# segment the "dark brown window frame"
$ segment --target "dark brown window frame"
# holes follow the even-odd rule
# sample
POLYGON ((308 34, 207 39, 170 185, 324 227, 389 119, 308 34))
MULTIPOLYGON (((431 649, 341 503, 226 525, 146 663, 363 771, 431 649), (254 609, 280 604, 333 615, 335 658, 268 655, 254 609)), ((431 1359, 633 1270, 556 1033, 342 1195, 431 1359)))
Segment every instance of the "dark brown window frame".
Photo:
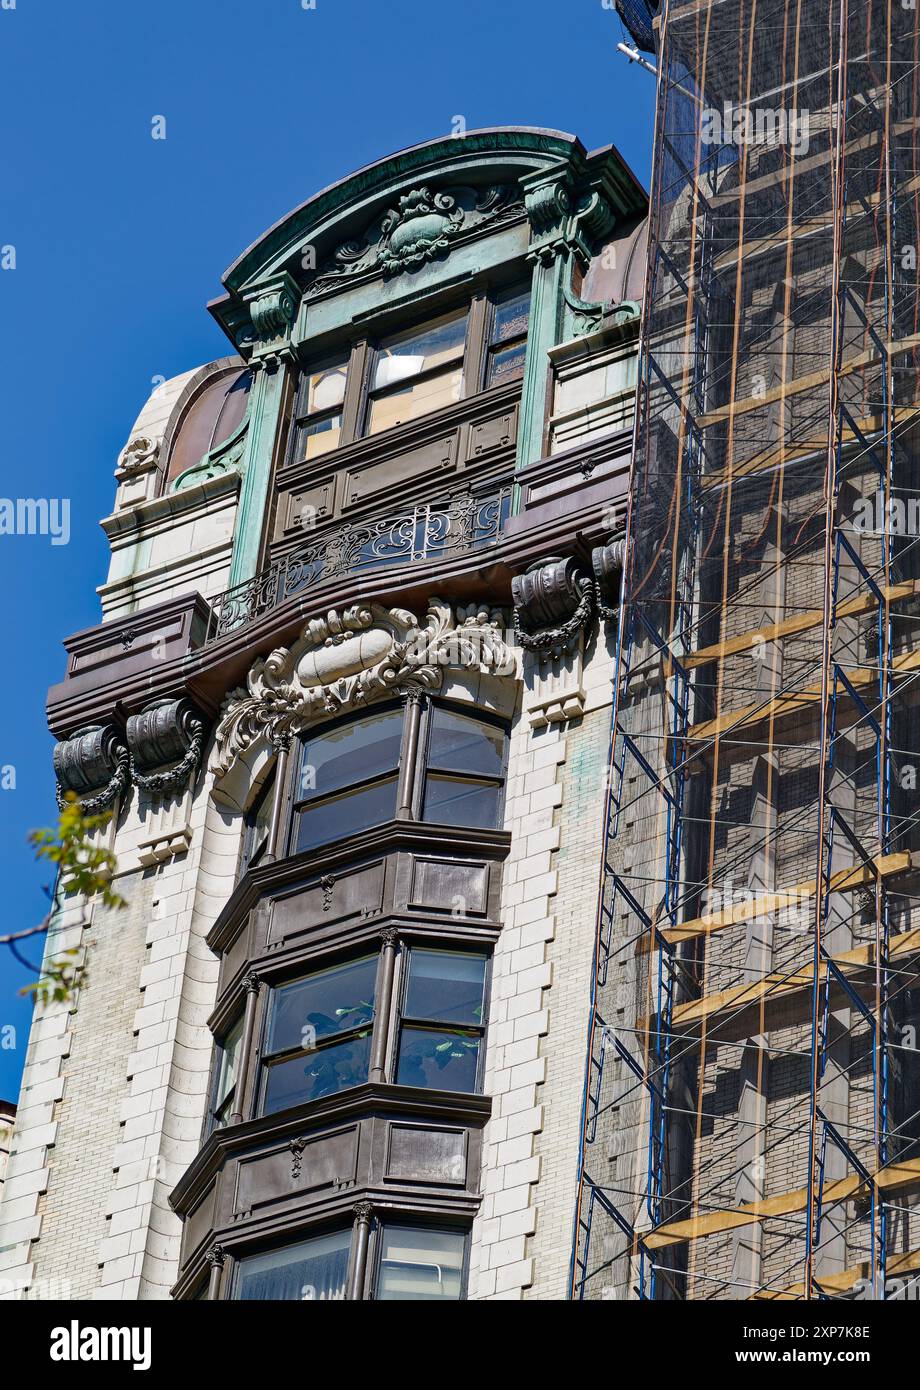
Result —
MULTIPOLYGON (((470 1219, 455 1220, 442 1210, 426 1214, 412 1209, 387 1206, 386 1212, 373 1213, 369 1255, 360 1296, 362 1301, 376 1301, 383 1248, 383 1233, 388 1227, 462 1234, 464 1245, 461 1272, 461 1293, 458 1301, 467 1301, 472 1241, 472 1223, 470 1219)), ((245 1260, 286 1250, 317 1237, 348 1233, 348 1259, 345 1278, 345 1299, 350 1300, 354 1279, 357 1250, 355 1221, 348 1225, 340 1216, 320 1218, 294 1230, 285 1232, 283 1238, 262 1239, 228 1253, 230 1267, 223 1281, 223 1301, 240 1301, 237 1296, 242 1276, 242 1267, 245 1260)))
MULTIPOLYGON (((456 701, 426 698, 421 712, 419 729, 414 733, 412 722, 403 715, 400 751, 396 769, 396 817, 434 826, 445 822, 423 819, 425 790, 429 774, 446 775, 474 784, 496 786, 499 792, 495 830, 501 828, 506 794, 510 743, 510 732, 507 721, 474 705, 456 701), (504 751, 501 772, 497 775, 448 771, 429 766, 429 752, 433 723, 433 712, 436 708, 495 728, 504 734, 504 751)), ((298 853, 299 814, 310 801, 297 797, 296 786, 302 764, 301 756, 292 756, 290 760, 285 801, 287 806, 285 843, 287 858, 298 853)), ((399 708, 398 702, 388 701, 317 727, 316 736, 399 708)), ((384 772, 347 787, 338 788, 312 803, 314 806, 384 782, 394 774, 384 772)), ((345 834, 310 848, 325 850, 345 834)))
MULTIPOLYGON (((328 950, 311 959, 307 967, 303 961, 292 963, 265 983, 251 1055, 241 1072, 248 1075, 247 1096, 241 1098, 247 1119, 280 1118, 301 1105, 345 1094, 354 1087, 345 1087, 283 1109, 263 1110, 270 1068, 301 1054, 303 1049, 293 1048, 269 1053, 268 1042, 273 1000, 279 991, 299 981, 376 955, 377 963, 374 986, 374 1004, 369 1045, 368 1075, 355 1085, 367 1084, 375 1055, 382 1057, 386 1085, 408 1085, 395 1080, 412 949, 456 955, 465 954, 484 959, 482 1022, 478 1025, 454 1025, 431 1021, 431 1026, 447 1031, 476 1033, 480 1040, 474 1089, 457 1091, 457 1095, 483 1096, 493 962, 492 943, 459 941, 429 933, 421 937, 408 928, 400 931, 395 978, 388 997, 384 997, 385 946, 380 944, 370 951, 367 942, 330 944, 328 950)), ((217 1043, 211 1094, 215 1094, 222 1043, 217 1043)), ((327 1046, 356 1035, 362 1025, 328 1040, 327 1046)), ((413 1017, 409 1024, 420 1027, 421 1021, 413 1017)), ((408 1087, 423 1092, 431 1087, 408 1087)))

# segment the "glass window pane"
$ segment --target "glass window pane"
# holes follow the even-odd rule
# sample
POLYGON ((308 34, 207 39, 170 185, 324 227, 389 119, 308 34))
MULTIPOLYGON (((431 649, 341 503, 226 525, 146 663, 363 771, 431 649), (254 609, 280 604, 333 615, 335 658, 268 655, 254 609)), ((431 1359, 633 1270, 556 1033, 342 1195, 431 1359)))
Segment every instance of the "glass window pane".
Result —
POLYGON ((273 774, 260 794, 259 799, 254 809, 248 814, 243 854, 240 866, 240 876, 249 867, 256 863, 265 849, 270 827, 273 804, 273 785, 274 779, 273 774))
POLYGON ((531 296, 529 290, 510 295, 499 300, 495 307, 492 339, 492 343, 501 343, 527 334, 531 296))
POLYGON ((420 416, 445 407, 461 398, 462 392, 462 368, 458 367, 411 385, 396 389, 371 401, 367 433, 374 434, 407 422, 420 416))
POLYGON ((305 1053, 267 1067, 262 1113, 271 1114, 367 1082, 371 1039, 369 1026, 365 1034, 352 1040, 330 1044, 310 1054, 305 1053))
POLYGON ((355 785, 397 768, 399 760, 402 730, 402 711, 397 709, 346 724, 304 742, 299 784, 294 793, 298 800, 320 798, 346 787, 355 785))
POLYGON ((186 413, 173 440, 168 466, 167 479, 172 481, 188 468, 198 463, 206 453, 227 439, 242 419, 247 403, 252 377, 248 370, 235 376, 223 375, 205 387, 186 413))
POLYGON ((229 1104, 232 1100, 237 1080, 239 1060, 239 1050, 242 1033, 242 1018, 240 1018, 227 1035, 220 1049, 213 1112, 216 1127, 226 1123, 229 1104))
POLYGON ((426 782, 423 821, 445 825, 461 825, 476 828, 498 828, 500 824, 500 804, 501 788, 496 785, 477 783, 429 773, 426 782))
POLYGON ((269 1055, 295 1047, 310 1051, 327 1038, 372 1023, 377 957, 373 955, 319 972, 275 989, 272 994, 267 1050, 269 1055))
POLYGON ((449 361, 453 361, 462 355, 466 333, 467 311, 465 310, 446 316, 420 328, 397 334, 381 343, 378 352, 374 371, 373 388, 378 389, 417 375, 449 361))
POLYGON ((276 1300, 315 1301, 344 1299, 351 1238, 350 1229, 311 1238, 290 1247, 243 1259, 240 1263, 236 1291, 237 1300, 276 1300))
POLYGON ((462 952, 432 951, 415 948, 411 950, 404 1010, 404 1016, 433 1021, 481 1025, 483 1021, 483 997, 486 957, 462 952))
POLYGON ((347 369, 347 362, 341 362, 336 364, 318 369, 306 376, 305 385, 303 413, 310 414, 331 409, 342 404, 345 396, 347 369))
POLYGON ((381 1255, 376 1296, 378 1300, 460 1300, 462 1292, 465 1235, 461 1232, 429 1230, 405 1227, 386 1226, 381 1233, 381 1255))
POLYGON ((521 343, 490 353, 487 385, 491 386, 521 378, 524 372, 526 349, 526 343, 521 343))
POLYGON ((310 423, 301 428, 299 454, 301 459, 308 459, 323 455, 338 447, 341 435, 341 415, 336 415, 310 423))
POLYGON ((475 1092, 481 1037, 477 1034, 467 1034, 445 1030, 431 1030, 405 1026, 401 1032, 396 1084, 465 1092, 475 1092))
POLYGON ((429 741, 428 766, 447 771, 460 771, 498 777, 503 776, 504 764, 505 734, 501 729, 435 705, 432 711, 431 731, 429 741))
POLYGON ((395 777, 306 807, 299 815, 295 853, 308 850, 394 819, 396 810, 397 781, 395 777))

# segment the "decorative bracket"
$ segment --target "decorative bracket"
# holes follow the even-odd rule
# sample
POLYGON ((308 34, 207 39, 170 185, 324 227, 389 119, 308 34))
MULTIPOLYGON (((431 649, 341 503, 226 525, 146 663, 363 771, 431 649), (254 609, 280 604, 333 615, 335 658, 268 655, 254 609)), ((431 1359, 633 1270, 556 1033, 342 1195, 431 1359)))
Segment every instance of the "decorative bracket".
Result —
POLYGON ((515 630, 523 649, 548 657, 559 656, 575 642, 590 620, 593 608, 594 588, 592 581, 580 568, 573 558, 552 557, 530 567, 523 576, 515 576, 512 580, 515 630))
POLYGON ((193 775, 201 759, 206 722, 188 699, 155 700, 139 714, 128 717, 126 730, 131 774, 138 787, 145 791, 167 793, 181 788, 193 775))
POLYGON ((252 324, 258 338, 264 343, 286 336, 295 318, 300 299, 300 291, 295 279, 286 271, 282 271, 262 282, 245 298, 249 306, 252 324))
POLYGON ((592 565, 598 611, 602 619, 610 621, 617 619, 620 591, 626 555, 626 542, 624 537, 620 537, 601 547, 595 547, 592 551, 592 565))
POLYGON ((106 811, 126 789, 130 781, 129 753, 118 730, 112 725, 90 725, 78 730, 66 740, 56 743, 53 752, 53 764, 57 782, 56 793, 59 808, 64 809, 66 792, 75 793, 80 799, 81 810, 86 816, 106 811))

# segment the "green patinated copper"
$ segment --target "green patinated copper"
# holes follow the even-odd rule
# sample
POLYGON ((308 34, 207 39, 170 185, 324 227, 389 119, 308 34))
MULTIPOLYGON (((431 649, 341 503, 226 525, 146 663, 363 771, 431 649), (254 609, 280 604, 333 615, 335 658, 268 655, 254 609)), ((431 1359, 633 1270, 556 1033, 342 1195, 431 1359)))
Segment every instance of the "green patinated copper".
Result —
POLYGON ((470 132, 413 147, 360 170, 319 193, 273 226, 228 269, 223 278, 226 294, 209 307, 235 345, 257 367, 240 467, 243 479, 233 546, 231 585, 247 581, 256 573, 288 374, 303 346, 316 340, 318 347, 355 325, 371 329, 375 313, 420 313, 428 296, 518 261, 532 270, 532 306, 519 421, 517 466, 537 460, 541 454, 547 390, 547 350, 578 330, 598 307, 583 303, 573 291, 573 275, 616 224, 645 211, 645 193, 612 147, 589 155, 574 137, 553 131, 513 128, 470 132), (471 185, 485 193, 463 212, 456 192, 471 185))

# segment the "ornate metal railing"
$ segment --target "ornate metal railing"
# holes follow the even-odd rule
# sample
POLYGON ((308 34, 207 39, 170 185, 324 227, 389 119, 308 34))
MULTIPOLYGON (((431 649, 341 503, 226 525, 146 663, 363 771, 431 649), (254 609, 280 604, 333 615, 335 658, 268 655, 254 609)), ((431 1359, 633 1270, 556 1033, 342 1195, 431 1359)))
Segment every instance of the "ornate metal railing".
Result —
POLYGON ((464 553, 493 546, 499 538, 510 511, 511 486, 487 497, 464 496, 444 503, 419 505, 397 514, 345 526, 308 541, 254 577, 209 600, 212 609, 204 644, 211 643, 251 623, 289 599, 333 577, 400 564, 415 564, 456 558, 464 553))

